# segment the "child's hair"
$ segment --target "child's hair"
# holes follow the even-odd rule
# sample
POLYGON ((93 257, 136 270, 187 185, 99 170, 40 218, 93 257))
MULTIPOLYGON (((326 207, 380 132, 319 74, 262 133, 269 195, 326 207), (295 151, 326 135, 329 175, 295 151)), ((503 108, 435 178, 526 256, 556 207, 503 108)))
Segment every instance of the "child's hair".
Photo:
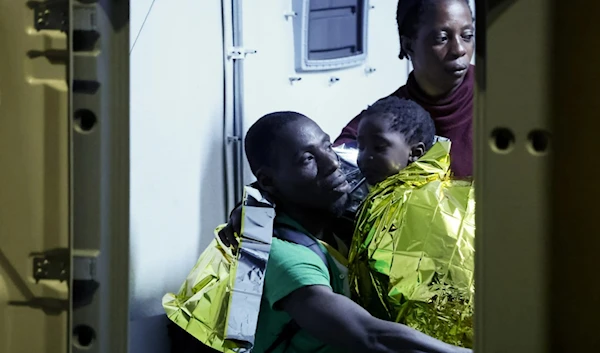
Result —
POLYGON ((435 136, 435 125, 429 113, 416 102, 394 96, 390 96, 376 102, 360 114, 362 119, 369 118, 387 119, 390 123, 390 129, 403 134, 407 144, 412 145, 421 142, 425 144, 426 149, 430 149, 433 144, 435 136))

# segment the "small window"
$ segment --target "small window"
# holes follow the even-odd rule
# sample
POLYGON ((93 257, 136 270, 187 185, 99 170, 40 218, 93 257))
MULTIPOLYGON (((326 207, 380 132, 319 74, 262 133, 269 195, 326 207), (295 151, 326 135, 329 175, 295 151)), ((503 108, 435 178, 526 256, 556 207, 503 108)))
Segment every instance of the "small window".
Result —
POLYGON ((339 69, 359 65, 365 62, 367 52, 366 47, 367 29, 368 0, 294 0, 294 11, 297 15, 294 20, 294 30, 296 66, 297 71, 313 71, 339 69))

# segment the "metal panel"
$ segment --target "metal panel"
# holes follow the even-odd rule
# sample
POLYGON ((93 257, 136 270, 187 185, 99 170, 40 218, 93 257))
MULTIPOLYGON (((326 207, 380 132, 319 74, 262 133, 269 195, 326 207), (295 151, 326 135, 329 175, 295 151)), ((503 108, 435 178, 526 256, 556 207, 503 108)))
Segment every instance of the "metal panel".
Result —
POLYGON ((297 72, 336 70, 360 65, 364 63, 367 57, 368 45, 368 35, 370 6, 368 0, 340 1, 336 2, 328 1, 293 0, 293 11, 289 16, 293 21, 295 61, 295 67, 297 72))
POLYGON ((74 1, 71 14, 72 62, 70 85, 72 89, 71 110, 74 121, 72 136, 72 212, 73 216, 72 255, 87 258, 94 266, 94 270, 88 278, 77 277, 78 272, 85 269, 73 268, 72 275, 73 294, 71 303, 72 309, 72 351, 93 353, 126 352, 128 348, 129 254, 129 17, 129 1, 101 0, 97 2, 83 1, 74 1), (76 28, 75 24, 87 19, 81 16, 93 16, 92 27, 76 28), (77 12, 77 8, 87 8, 86 12, 77 12))
POLYGON ((598 84, 600 80, 600 49, 597 44, 596 19, 600 10, 600 2, 583 0, 561 1, 553 1, 552 31, 550 35, 553 41, 551 58, 553 81, 551 86, 553 97, 550 108, 554 133, 553 148, 553 168, 549 174, 553 178, 552 193, 552 233, 550 253, 552 259, 549 264, 552 275, 549 292, 550 298, 549 306, 552 314, 550 325, 550 352, 600 352, 600 337, 598 333, 600 310, 600 283, 597 279, 600 244, 599 214, 600 184, 596 177, 600 171, 598 164, 598 133, 600 129, 600 104, 598 84))
POLYGON ((477 93, 475 110, 477 223, 476 352, 546 353, 550 351, 550 338, 548 334, 548 322, 550 311, 548 296, 549 256, 548 252, 550 212, 550 156, 546 147, 535 150, 540 146, 534 146, 532 137, 550 130, 550 61, 552 57, 549 45, 551 38, 550 8, 547 1, 541 0, 507 1, 498 13, 499 7, 484 9, 484 1, 478 1, 477 42, 477 93))
MULTIPOLYGON (((60 260, 68 262, 69 232, 69 133, 67 72, 68 58, 67 35, 59 30, 36 30, 35 7, 33 1, 28 8, 26 1, 0 0, 0 46, 3 52, 0 64, 0 352, 21 353, 67 353, 69 339, 68 322, 69 295, 67 282, 43 279, 36 283, 34 275, 39 278, 39 273, 34 273, 34 260, 30 255, 56 249, 67 250, 67 256, 59 256, 60 260)), ((51 271, 53 265, 45 273, 50 277, 61 276, 62 269, 57 272, 51 271)), ((62 14, 52 13, 58 16, 52 18, 61 22, 62 14)))

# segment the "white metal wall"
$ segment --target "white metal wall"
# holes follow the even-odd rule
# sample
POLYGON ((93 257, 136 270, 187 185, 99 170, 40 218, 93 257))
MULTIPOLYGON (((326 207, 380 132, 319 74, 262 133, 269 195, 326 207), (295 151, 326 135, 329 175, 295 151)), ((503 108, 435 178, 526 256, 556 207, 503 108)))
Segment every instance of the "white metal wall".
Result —
MULTIPOLYGON (((244 61, 244 132, 259 118, 267 113, 279 110, 293 110, 305 114, 317 122, 334 139, 338 136, 344 126, 363 109, 378 99, 390 94, 405 83, 408 73, 407 64, 398 60, 399 46, 395 17, 397 0, 370 0, 372 7, 369 14, 368 41, 368 59, 365 65, 353 68, 319 73, 296 73, 294 64, 293 19, 286 19, 284 14, 291 11, 291 1, 270 0, 259 3, 243 1, 243 40, 245 48, 256 50, 256 54, 249 55, 244 61), (300 77, 300 81, 290 83, 290 77, 300 77), (330 84, 331 77, 339 78, 338 83, 330 84), (374 73, 367 73, 367 68, 377 69, 374 73)), ((253 180, 249 167, 245 164, 244 177, 247 182, 253 180)))
POLYGON ((160 300, 166 292, 176 291, 210 239, 215 225, 224 222, 223 143, 223 80, 221 4, 218 0, 206 1, 183 0, 171 1, 144 1, 132 1, 131 16, 131 157, 131 352, 164 352, 167 342, 164 315, 160 300))

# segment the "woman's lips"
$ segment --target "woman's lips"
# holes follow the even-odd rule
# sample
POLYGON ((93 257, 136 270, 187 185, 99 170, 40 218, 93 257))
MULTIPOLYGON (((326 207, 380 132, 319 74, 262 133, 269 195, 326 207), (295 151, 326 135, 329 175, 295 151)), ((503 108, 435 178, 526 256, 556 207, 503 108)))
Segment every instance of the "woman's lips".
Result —
POLYGON ((463 76, 466 72, 468 69, 468 64, 467 66, 463 65, 454 65, 456 66, 452 66, 448 67, 447 71, 453 75, 458 76, 463 76))

